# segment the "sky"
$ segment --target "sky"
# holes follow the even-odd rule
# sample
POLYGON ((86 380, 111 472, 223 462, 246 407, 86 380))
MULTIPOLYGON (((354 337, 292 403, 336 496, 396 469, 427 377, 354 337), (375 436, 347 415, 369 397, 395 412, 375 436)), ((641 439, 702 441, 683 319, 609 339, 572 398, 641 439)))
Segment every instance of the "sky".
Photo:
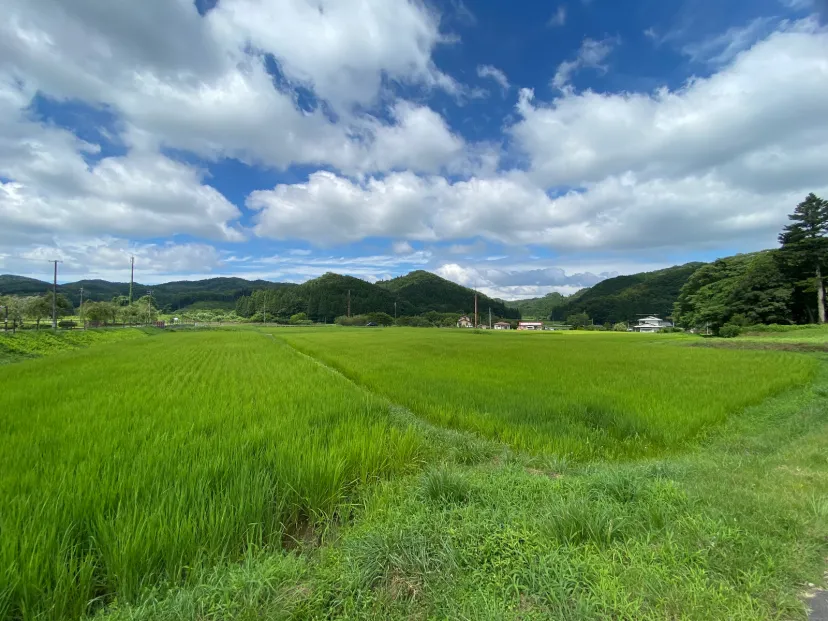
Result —
POLYGON ((566 0, 562 2, 483 0, 5 0, 0 32, 0 272, 50 279, 52 259, 59 259, 60 282, 89 278, 128 281, 130 255, 135 257, 136 280, 145 284, 228 275, 298 283, 332 270, 376 282, 422 268, 505 300, 576 291, 612 276, 773 247, 789 212, 811 191, 828 198, 828 0, 566 0))

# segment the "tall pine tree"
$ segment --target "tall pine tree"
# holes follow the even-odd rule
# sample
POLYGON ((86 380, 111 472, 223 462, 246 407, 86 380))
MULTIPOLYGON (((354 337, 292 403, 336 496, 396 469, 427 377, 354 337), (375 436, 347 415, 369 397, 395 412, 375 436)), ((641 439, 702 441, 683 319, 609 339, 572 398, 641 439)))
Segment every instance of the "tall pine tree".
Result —
POLYGON ((820 324, 826 322, 824 276, 828 259, 828 202, 810 193, 788 218, 793 222, 785 227, 779 238, 781 245, 781 255, 786 266, 794 272, 798 273, 801 283, 813 282, 817 298, 817 317, 820 324))

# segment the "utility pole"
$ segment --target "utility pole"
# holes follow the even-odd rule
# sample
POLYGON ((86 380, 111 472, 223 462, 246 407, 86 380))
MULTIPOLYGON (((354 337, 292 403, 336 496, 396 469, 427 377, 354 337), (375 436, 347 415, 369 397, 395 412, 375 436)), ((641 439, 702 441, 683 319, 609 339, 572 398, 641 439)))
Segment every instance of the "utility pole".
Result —
POLYGON ((4 333, 7 332, 8 314, 8 306, 6 305, 4 306, 3 307, 5 312, 4 325, 4 333))
POLYGON ((150 324, 151 322, 151 313, 152 297, 153 291, 148 289, 147 294, 148 298, 148 302, 147 313, 148 311, 147 319, 147 323, 150 324))
POLYGON ((395 300, 394 304, 395 316, 394 314, 395 321, 396 323, 397 317, 397 303, 395 300))
POLYGON ((83 316, 83 287, 80 287, 80 299, 79 312, 80 318, 82 322, 84 330, 86 329, 85 322, 83 316))
POLYGON ((347 298, 347 317, 351 318, 351 292, 349 288, 347 298))
POLYGON ((489 307, 489 329, 492 329, 492 316, 491 307, 489 307))
POLYGON ((267 325, 266 324, 267 304, 266 291, 263 294, 263 325, 267 325))
POLYGON ((56 331, 57 329, 56 299, 57 277, 57 264, 63 261, 58 260, 50 260, 54 265, 53 295, 52 298, 52 329, 56 331))
POLYGON ((474 305, 474 312, 475 318, 474 327, 477 328, 478 326, 478 295, 476 291, 475 290, 474 305))
POLYGON ((129 305, 131 306, 133 302, 133 293, 134 271, 134 256, 131 256, 131 272, 129 292, 129 305))

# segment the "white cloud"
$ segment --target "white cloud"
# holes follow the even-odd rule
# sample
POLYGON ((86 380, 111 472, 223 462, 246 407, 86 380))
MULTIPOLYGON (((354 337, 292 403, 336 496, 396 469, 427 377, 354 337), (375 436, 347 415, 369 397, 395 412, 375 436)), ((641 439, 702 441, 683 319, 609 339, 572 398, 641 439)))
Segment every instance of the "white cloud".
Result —
POLYGON ((135 244, 121 238, 105 237, 82 239, 63 237, 50 244, 36 244, 20 249, 9 257, 4 268, 15 273, 45 279, 49 271, 48 261, 54 259, 63 261, 59 266, 59 277, 62 282, 74 280, 82 277, 107 279, 119 282, 128 281, 130 274, 130 257, 135 256, 135 279, 139 282, 159 282, 172 275, 190 272, 209 275, 223 265, 218 251, 210 245, 197 243, 183 244, 168 243, 162 244, 135 244))
POLYGON ((78 140, 71 132, 41 123, 23 110, 28 105, 29 97, 13 84, 0 82, 0 178, 0 211, 3 227, 0 242, 8 242, 24 234, 73 233, 130 235, 134 237, 166 236, 178 233, 223 240, 241 240, 243 233, 232 223, 241 215, 240 211, 213 188, 203 184, 203 171, 155 153, 134 152, 122 157, 106 157, 88 165, 85 157, 98 157, 100 147, 78 140))
POLYGON ((409 242, 405 241, 395 241, 392 246, 393 252, 396 254, 404 254, 408 255, 414 252, 414 248, 409 242))
POLYGON ((682 52, 695 62, 703 62, 718 65, 727 63, 734 59, 737 55, 747 50, 754 44, 771 31, 773 19, 766 17, 759 17, 742 27, 732 27, 723 33, 705 40, 686 45, 682 48, 682 52))
POLYGON ((504 91, 509 90, 510 84, 508 79, 504 72, 491 65, 479 65, 477 68, 477 73, 480 78, 490 78, 497 82, 504 91))
POLYGON ((560 63, 551 84, 556 89, 564 89, 569 83, 573 74, 578 71, 585 69, 594 69, 600 72, 606 72, 608 67, 604 62, 619 42, 618 38, 607 38, 599 41, 587 37, 582 43, 575 58, 560 63))
POLYGON ((565 5, 559 5, 554 15, 551 17, 547 23, 548 26, 553 27, 561 27, 565 25, 566 21, 567 13, 565 5))
POLYGON ((548 267, 529 269, 508 269, 484 268, 461 265, 457 263, 444 263, 435 270, 437 274, 456 283, 479 291, 491 297, 509 300, 543 296, 553 291, 568 295, 586 287, 592 286, 603 280, 617 276, 617 272, 596 274, 590 273, 577 273, 569 274, 563 269, 556 267, 548 267))
MULTIPOLYGON (((148 0, 144 2, 81 0, 68 4, 54 0, 11 0, 0 28, 0 72, 24 83, 28 91, 105 106, 118 116, 127 144, 153 150, 163 146, 187 150, 208 158, 231 157, 282 168, 295 164, 329 164, 350 172, 366 172, 410 165, 372 152, 391 128, 365 114, 355 114, 352 106, 374 104, 384 91, 383 80, 442 89, 457 97, 468 96, 467 90, 435 67, 430 54, 443 40, 436 15, 414 0, 367 0, 307 2, 300 0, 224 0, 203 18, 190 0, 148 0), (291 85, 305 85, 340 114, 335 123, 318 106, 312 111, 300 110, 291 85), (286 80, 278 90, 268 69, 278 65, 286 80)), ((433 136, 437 142, 424 150, 442 155, 446 136, 438 130, 418 139, 421 143, 433 136)), ((445 162, 427 161, 417 170, 434 171, 445 162)), ((419 117, 440 116, 424 107, 419 117)), ((410 105, 402 122, 418 107, 410 105)), ((440 117, 431 126, 445 125, 440 117)))

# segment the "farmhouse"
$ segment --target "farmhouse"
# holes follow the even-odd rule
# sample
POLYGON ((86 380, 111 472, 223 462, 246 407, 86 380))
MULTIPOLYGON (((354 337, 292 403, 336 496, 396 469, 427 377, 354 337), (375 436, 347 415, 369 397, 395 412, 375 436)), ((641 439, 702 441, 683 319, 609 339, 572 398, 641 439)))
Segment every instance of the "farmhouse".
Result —
POLYGON ((543 322, 521 321, 518 324, 518 330, 543 330, 543 322))
POLYGON ((464 315, 459 318, 457 324, 457 328, 472 328, 473 324, 472 320, 467 316, 464 315))
POLYGON ((649 333, 660 332, 662 329, 674 326, 671 322, 663 320, 656 316, 650 316, 639 319, 638 323, 632 327, 635 332, 649 333))
POLYGON ((494 329, 497 330, 510 330, 511 328, 511 324, 507 322, 498 322, 494 324, 494 329))

